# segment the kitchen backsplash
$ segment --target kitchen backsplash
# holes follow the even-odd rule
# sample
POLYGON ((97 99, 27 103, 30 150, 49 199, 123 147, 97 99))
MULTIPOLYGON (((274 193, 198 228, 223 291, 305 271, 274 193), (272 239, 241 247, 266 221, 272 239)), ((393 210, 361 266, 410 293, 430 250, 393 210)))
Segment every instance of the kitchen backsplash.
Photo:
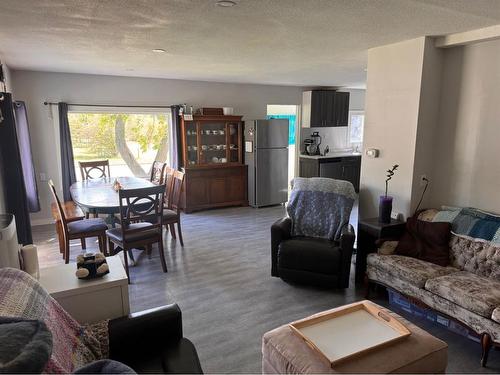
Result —
MULTIPOLYGON (((301 139, 302 141, 307 138, 309 138, 312 133, 313 132, 317 131, 322 138, 322 142, 320 147, 322 154, 327 144, 330 150, 351 148, 352 147, 350 143, 348 143, 348 127, 332 127, 328 128, 322 127, 320 128, 301 128, 301 139)), ((303 144, 301 144, 301 153, 303 150, 303 144)))

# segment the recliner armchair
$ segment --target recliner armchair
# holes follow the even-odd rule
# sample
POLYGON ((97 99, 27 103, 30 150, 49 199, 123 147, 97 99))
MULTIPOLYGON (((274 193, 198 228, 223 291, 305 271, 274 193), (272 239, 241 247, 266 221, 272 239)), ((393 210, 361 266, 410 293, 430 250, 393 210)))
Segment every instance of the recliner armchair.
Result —
POLYGON ((292 237, 292 221, 288 216, 275 222, 271 228, 271 258, 272 262, 271 275, 286 280, 337 288, 347 288, 349 284, 351 261, 355 236, 354 228, 349 223, 343 226, 340 237, 338 241, 332 241, 325 239, 310 237, 292 237))

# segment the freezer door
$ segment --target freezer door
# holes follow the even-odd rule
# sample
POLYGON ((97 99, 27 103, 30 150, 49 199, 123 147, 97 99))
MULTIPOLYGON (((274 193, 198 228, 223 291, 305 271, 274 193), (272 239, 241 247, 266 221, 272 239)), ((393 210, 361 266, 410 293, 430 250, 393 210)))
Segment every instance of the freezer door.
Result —
POLYGON ((288 197, 288 148, 276 148, 274 149, 256 149, 256 188, 255 195, 256 197, 254 206, 258 207, 278 204, 286 202, 288 197))
POLYGON ((255 137, 255 147, 260 148, 281 148, 288 147, 289 129, 288 119, 272 119, 270 120, 258 120, 254 122, 256 130, 255 137))

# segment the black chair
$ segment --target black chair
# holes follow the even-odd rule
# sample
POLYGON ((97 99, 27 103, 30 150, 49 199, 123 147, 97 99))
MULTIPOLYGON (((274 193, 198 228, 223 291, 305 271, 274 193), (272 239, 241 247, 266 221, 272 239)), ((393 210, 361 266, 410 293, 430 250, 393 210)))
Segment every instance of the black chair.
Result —
POLYGON ((343 226, 339 241, 333 241, 310 237, 292 237, 292 220, 287 217, 279 220, 271 226, 271 258, 272 262, 271 275, 287 280, 336 288, 347 288, 349 284, 351 261, 355 236, 354 228, 349 223, 343 226))
POLYGON ((165 190, 165 185, 134 189, 119 190, 120 218, 120 228, 114 228, 106 231, 106 236, 108 237, 110 254, 116 254, 114 247, 115 244, 119 249, 118 251, 124 250, 124 258, 126 272, 130 282, 127 252, 133 248, 146 249, 150 249, 153 243, 158 243, 159 250, 162 267, 164 272, 167 272, 167 268, 163 248, 163 237, 162 233, 163 217, 163 206, 165 190))
POLYGON ((155 373, 198 374, 203 373, 196 349, 192 342, 183 336, 181 310, 174 304, 158 308, 135 313, 126 317, 110 320, 108 325, 109 339, 109 358, 126 364, 138 373, 155 373))

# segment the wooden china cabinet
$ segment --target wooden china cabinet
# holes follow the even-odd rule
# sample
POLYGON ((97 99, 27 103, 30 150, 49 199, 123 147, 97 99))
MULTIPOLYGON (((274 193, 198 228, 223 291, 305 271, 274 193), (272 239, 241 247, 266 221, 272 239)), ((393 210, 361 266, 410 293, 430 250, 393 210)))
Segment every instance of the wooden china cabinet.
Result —
POLYGON ((243 205, 248 205, 247 192, 247 169, 243 159, 243 123, 240 116, 224 116, 194 115, 191 120, 181 116, 182 159, 182 163, 185 174, 185 188, 183 194, 183 206, 186 213, 216 207, 243 205))

